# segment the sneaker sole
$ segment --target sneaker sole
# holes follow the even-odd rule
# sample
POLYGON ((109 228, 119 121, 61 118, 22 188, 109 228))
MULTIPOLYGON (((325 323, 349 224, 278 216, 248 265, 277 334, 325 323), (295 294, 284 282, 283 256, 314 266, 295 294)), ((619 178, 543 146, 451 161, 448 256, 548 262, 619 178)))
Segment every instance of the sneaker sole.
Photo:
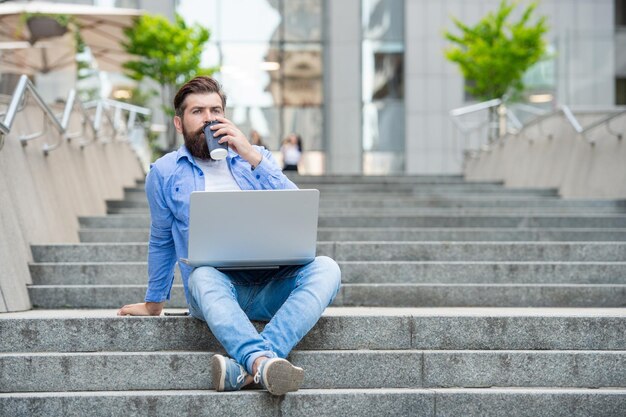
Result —
POLYGON ((212 358, 212 373, 213 387, 216 391, 220 392, 224 391, 225 373, 226 365, 225 358, 220 355, 214 355, 212 358))
POLYGON ((303 382, 304 376, 304 372, 302 368, 296 367, 286 360, 284 359, 271 359, 272 362, 267 364, 264 370, 263 382, 264 380, 266 388, 271 394, 279 396, 291 392, 297 391, 303 382))

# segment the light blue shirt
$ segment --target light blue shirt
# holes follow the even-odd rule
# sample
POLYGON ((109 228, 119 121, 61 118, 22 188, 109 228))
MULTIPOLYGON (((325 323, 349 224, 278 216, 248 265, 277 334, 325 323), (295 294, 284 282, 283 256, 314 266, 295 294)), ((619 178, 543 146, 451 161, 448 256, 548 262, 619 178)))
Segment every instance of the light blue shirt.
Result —
MULTIPOLYGON (((151 217, 148 262, 148 272, 149 278, 145 301, 150 302, 160 302, 169 300, 174 277, 174 267, 179 258, 187 258, 188 250, 189 209, 190 194, 194 191, 205 191, 205 180, 203 172, 184 145, 176 151, 171 152, 159 159, 152 165, 146 179, 146 191, 151 217)), ((293 189, 298 187, 284 175, 269 151, 262 147, 254 146, 263 156, 261 163, 253 170, 248 162, 230 149, 226 159, 234 179, 242 190, 293 189)), ((179 263, 186 299, 189 300, 188 289, 188 280, 193 268, 183 263, 179 263)))

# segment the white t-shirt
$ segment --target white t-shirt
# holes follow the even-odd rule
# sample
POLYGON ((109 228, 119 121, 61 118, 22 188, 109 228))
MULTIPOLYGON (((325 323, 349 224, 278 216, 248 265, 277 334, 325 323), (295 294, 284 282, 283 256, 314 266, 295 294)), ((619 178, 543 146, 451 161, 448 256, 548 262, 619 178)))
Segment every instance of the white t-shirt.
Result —
POLYGON ((296 145, 290 144, 285 144, 281 149, 283 156, 283 160, 285 164, 292 165, 297 165, 301 157, 301 153, 296 145))
POLYGON ((217 160, 206 160, 196 159, 195 161, 202 170, 205 178, 205 191, 227 191, 240 190, 240 188, 234 179, 228 165, 227 159, 217 160))

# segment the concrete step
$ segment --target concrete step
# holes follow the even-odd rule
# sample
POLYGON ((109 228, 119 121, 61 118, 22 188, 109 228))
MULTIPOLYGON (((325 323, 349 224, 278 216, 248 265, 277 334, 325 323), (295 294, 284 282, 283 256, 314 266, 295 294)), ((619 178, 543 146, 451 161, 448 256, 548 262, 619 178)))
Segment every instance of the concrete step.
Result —
POLYGON ((430 175, 374 176, 352 175, 331 175, 317 176, 293 175, 285 173, 295 184, 364 184, 389 184, 398 183, 421 184, 482 184, 498 184, 502 185, 503 181, 490 181, 468 182, 460 175, 430 175))
MULTIPOLYGON (((404 284, 434 283, 515 284, 626 284, 626 262, 430 262, 408 261, 395 262, 383 261, 347 261, 339 263, 342 273, 342 283, 347 284, 357 283, 404 284)), ((132 262, 34 263, 29 265, 33 285, 141 285, 147 282, 147 262, 132 262)), ((175 277, 178 281, 181 277, 176 267, 175 277)))
MULTIPOLYGON (((327 255, 338 261, 481 261, 571 261, 622 262, 626 260, 626 243, 619 242, 437 242, 317 242, 317 255, 327 255)), ((147 257, 147 243, 83 243, 71 244, 31 245, 34 262, 132 262, 145 261, 147 257)))
MULTIPOLYGON (((383 199, 377 198, 355 198, 349 195, 338 197, 320 198, 320 208, 324 209, 337 208, 460 208, 536 208, 561 208, 565 209, 574 208, 596 210, 612 209, 617 210, 626 210, 626 201, 622 200, 567 200, 547 198, 522 198, 513 196, 506 198, 480 197, 453 199, 443 198, 439 199, 433 198, 387 198, 383 199)), ((149 208, 146 199, 142 201, 107 200, 106 204, 108 209, 133 208, 149 208)))
POLYGON ((570 307, 626 307, 626 284, 456 284, 344 284, 333 305, 339 306, 406 307, 570 307))
MULTIPOLYGON (((302 351, 315 350, 530 350, 577 350, 626 351, 626 308, 367 308, 329 307, 320 320, 298 345, 297 349, 302 351)), ((116 317, 116 310, 33 310, 0 315, 0 352, 13 353, 124 351, 128 352, 151 351, 216 351, 221 349, 204 322, 188 316, 132 317, 116 317)), ((254 323, 259 331, 263 328, 263 323, 254 323)), ((177 313, 181 311, 166 308, 166 312, 177 313)))
MULTIPOLYGON (((391 187, 384 186, 379 189, 374 188, 370 190, 366 188, 354 189, 347 188, 311 187, 304 187, 302 188, 318 189, 320 192, 321 199, 345 197, 381 199, 384 198, 403 198, 410 197, 445 198, 454 199, 467 197, 482 196, 488 195, 494 198, 499 197, 506 198, 510 196, 515 196, 531 198, 544 197, 557 197, 555 190, 502 189, 497 188, 489 189, 475 189, 464 187, 427 188, 391 187)), ((144 189, 125 189, 123 199, 127 201, 147 201, 144 189)))
MULTIPOLYGON (((586 242, 599 241, 626 241, 626 229, 578 229, 556 228, 527 229, 515 228, 429 228, 322 228, 318 229, 318 241, 325 241, 458 241, 524 241, 528 242, 545 241, 582 241, 586 242)), ((147 241, 149 237, 149 231, 143 233, 143 241, 147 241)), ((78 233, 82 237, 82 230, 78 233)))
MULTIPOLYGON (((555 188, 506 188, 502 185, 497 183, 433 183, 435 184, 423 183, 390 182, 386 183, 307 183, 297 184, 300 189, 317 189, 321 192, 376 193, 384 193, 393 192, 414 194, 433 193, 496 193, 504 195, 553 196, 557 196, 559 191, 555 188)), ((145 193, 145 189, 142 185, 133 187, 124 187, 123 191, 126 197, 131 196, 137 193, 145 193)))
MULTIPOLYGON (((318 241, 582 241, 586 242, 599 241, 626 241, 626 229, 569 229, 561 228, 539 229, 503 228, 494 229, 482 228, 450 228, 446 229, 426 228, 319 228, 317 237, 318 241)), ((149 238, 149 229, 106 229, 98 228, 92 229, 84 228, 79 230, 80 242, 87 243, 122 242, 147 242, 149 238)))
MULTIPOLYGON (((626 215, 615 215, 609 214, 595 215, 503 215, 494 213, 490 215, 461 215, 457 216, 435 215, 422 215, 387 216, 361 215, 320 216, 318 223, 319 228, 373 227, 452 228, 594 228, 626 228, 626 215)), ((104 216, 79 216, 79 224, 81 228, 149 228, 149 214, 119 214, 104 216)))
MULTIPOLYGON (((349 207, 386 208, 405 207, 458 208, 489 207, 494 209, 523 207, 532 208, 579 208, 600 209, 607 208, 626 209, 626 201, 622 200, 566 200, 548 197, 532 198, 513 196, 506 197, 482 196, 475 196, 459 198, 450 198, 446 197, 438 198, 414 197, 376 199, 369 196, 363 197, 347 195, 320 199, 320 207, 326 208, 339 207, 349 207)), ((115 203, 128 205, 133 203, 120 200, 115 203)), ((140 205, 144 202, 135 202, 140 205)))
POLYGON ((570 228, 626 228, 626 216, 622 215, 526 215, 519 216, 513 215, 501 215, 495 213, 491 215, 464 215, 456 216, 434 215, 415 216, 411 215, 401 216, 346 215, 340 216, 321 216, 318 223, 319 227, 443 227, 464 228, 471 227, 478 228, 483 227, 494 228, 498 227, 549 228, 559 227, 570 228))
MULTIPOLYGON (((626 241, 626 229, 570 229, 562 228, 540 229, 505 228, 490 229, 486 228, 478 229, 464 228, 460 229, 450 228, 446 229, 428 228, 370 227, 344 228, 318 228, 317 241, 343 241, 347 240, 358 241, 452 241, 456 242, 463 241, 467 242, 486 241, 532 242, 575 241, 579 242, 626 241)), ((140 228, 134 229, 108 229, 100 228, 93 229, 83 228, 78 231, 80 241, 85 243, 124 242, 147 242, 150 234, 149 230, 140 228)))
POLYGON ((539 284, 624 284, 626 277, 626 262, 484 262, 472 262, 372 261, 345 261, 340 263, 343 283, 446 283, 539 284))
POLYGON ((557 190, 553 188, 505 188, 502 184, 492 183, 441 183, 437 184, 419 183, 403 183, 399 182, 377 183, 329 183, 312 182, 297 184, 300 189, 309 189, 313 188, 318 189, 322 192, 370 192, 374 193, 381 192, 438 192, 501 192, 505 194, 552 195, 557 195, 557 190))
MULTIPOLYGON (((472 192, 460 193, 433 192, 409 193, 405 192, 367 193, 329 192, 322 192, 320 195, 320 202, 329 201, 334 201, 342 199, 351 200, 382 200, 409 199, 425 199, 438 201, 443 200, 476 199, 478 198, 508 200, 512 198, 516 198, 520 200, 533 199, 544 199, 547 201, 555 201, 559 200, 557 196, 543 196, 518 194, 503 194, 491 193, 487 194, 482 192, 470 193, 472 192)), ((142 193, 138 193, 125 197, 124 201, 133 202, 146 202, 146 196, 142 193)))
MULTIPOLYGON (((398 181, 377 181, 343 182, 326 182, 322 181, 314 182, 294 182, 299 188, 304 189, 316 188, 321 190, 340 191, 371 192, 388 191, 448 191, 453 192, 458 191, 465 192, 469 190, 476 191, 501 191, 505 193, 522 194, 526 193, 540 195, 557 195, 558 189, 549 187, 505 187, 502 183, 496 182, 423 182, 398 181)), ((145 190, 145 184, 141 184, 134 186, 126 187, 122 188, 125 193, 133 193, 145 190)))
MULTIPOLYGON (((220 395, 210 390, 210 354, 222 349, 203 322, 183 316, 141 317, 115 317, 116 309, 123 304, 141 301, 145 295, 148 217, 143 185, 126 189, 127 200, 108 203, 109 209, 139 213, 81 218, 80 237, 90 244, 33 246, 31 297, 34 305, 59 309, 0 314, 0 392, 0 415, 154 415, 158 414, 229 415, 296 415, 516 415, 626 415, 626 264, 626 201, 560 201, 553 189, 509 190, 497 183, 459 184, 460 178, 352 178, 298 178, 302 187, 322 189, 318 252, 339 260, 344 284, 334 304, 292 353, 292 360, 306 369, 305 390, 277 399, 256 391, 220 395), (73 307, 85 307, 92 310, 68 310, 73 307)), ((179 313, 187 309, 178 273, 166 312, 179 313)))
POLYGON ((344 185, 336 184, 305 184, 298 188, 305 189, 317 189, 323 194, 344 193, 370 193, 374 195, 383 195, 396 193, 416 196, 433 195, 460 194, 468 195, 475 194, 482 195, 489 194, 503 196, 513 195, 522 196, 558 196, 558 190, 551 188, 521 188, 517 189, 513 188, 505 188, 499 185, 466 184, 462 185, 447 184, 435 185, 389 184, 383 186, 376 184, 372 185, 368 184, 348 184, 344 185))
MULTIPOLYGON (((292 363, 305 369, 305 378, 302 387, 306 389, 362 388, 375 388, 504 387, 578 387, 583 388, 626 387, 626 351, 505 351, 361 350, 296 351, 288 356, 292 363)), ((95 391, 211 389, 211 357, 215 352, 165 352, 19 353, 0 353, 0 391, 5 392, 95 391)))
POLYGON ((381 389, 313 389, 290 393, 279 400, 259 391, 245 391, 227 394, 204 390, 132 391, 23 393, 0 394, 0 414, 8 416, 29 416, 33 417, 66 416, 154 416, 158 409, 158 415, 168 416, 181 415, 181 409, 188 415, 199 416, 250 416, 250 410, 254 410, 254 415, 263 417, 302 416, 334 417, 339 416, 404 416, 449 417, 459 416, 474 417, 492 417, 505 415, 513 417, 600 417, 623 416, 626 409, 626 390, 619 388, 594 389, 576 388, 486 388, 381 389))
MULTIPOLYGON (((392 284, 369 283, 365 284, 343 284, 332 305, 352 307, 364 306, 371 307, 617 307, 626 307, 626 284, 465 284, 461 283, 439 284, 392 284)), ((28 291, 33 308, 53 309, 60 308, 113 308, 143 300, 147 289, 147 284, 120 284, 116 285, 99 284, 95 285, 28 285, 28 291)), ((187 307, 182 284, 174 284, 171 293, 171 297, 167 305, 173 308, 183 308, 187 307)))
MULTIPOLYGON (((545 208, 502 208, 494 209, 489 207, 451 208, 431 208, 427 207, 415 208, 339 208, 319 208, 319 217, 340 216, 346 215, 355 216, 385 216, 389 217, 396 216, 419 216, 442 215, 453 216, 486 215, 490 214, 499 215, 515 215, 519 216, 532 215, 576 215, 622 214, 626 213, 626 209, 620 208, 605 207, 605 208, 568 207, 554 208, 549 207, 545 208)), ((115 208, 107 209, 107 214, 149 214, 149 210, 144 207, 130 207, 128 208, 115 208)))

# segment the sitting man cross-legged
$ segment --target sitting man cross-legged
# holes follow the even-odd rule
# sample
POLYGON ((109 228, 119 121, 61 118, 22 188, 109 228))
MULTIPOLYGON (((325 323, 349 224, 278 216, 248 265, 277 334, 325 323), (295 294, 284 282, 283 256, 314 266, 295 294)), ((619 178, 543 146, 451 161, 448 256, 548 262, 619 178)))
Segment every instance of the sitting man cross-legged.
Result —
MULTIPOLYGON (((213 387, 219 391, 232 391, 254 382, 259 383, 272 394, 279 395, 298 390, 305 372, 285 359, 293 348, 318 321, 326 307, 333 301, 340 287, 341 274, 337 263, 328 257, 318 256, 309 264, 283 267, 273 270, 219 270, 207 266, 195 268, 179 263, 189 311, 193 317, 205 321, 213 334, 224 347, 230 358, 217 354, 212 357, 213 387), (269 321, 259 334, 250 320, 269 321)), ((174 100, 176 130, 183 135, 184 145, 153 163, 146 179, 146 191, 151 217, 148 262, 148 286, 145 302, 122 306, 117 315, 160 315, 165 303, 169 299, 174 277, 174 267, 178 259, 187 258, 190 196, 192 191, 256 190, 292 189, 297 188, 282 172, 269 151, 262 147, 252 145, 234 123, 223 116, 227 98, 218 83, 212 77, 195 77, 181 87, 174 100), (213 160, 209 153, 203 130, 206 122, 219 121, 210 128, 218 135, 224 135, 220 142, 229 144, 226 159, 213 160)), ((237 218, 230 218, 229 222, 237 222, 237 218)))

